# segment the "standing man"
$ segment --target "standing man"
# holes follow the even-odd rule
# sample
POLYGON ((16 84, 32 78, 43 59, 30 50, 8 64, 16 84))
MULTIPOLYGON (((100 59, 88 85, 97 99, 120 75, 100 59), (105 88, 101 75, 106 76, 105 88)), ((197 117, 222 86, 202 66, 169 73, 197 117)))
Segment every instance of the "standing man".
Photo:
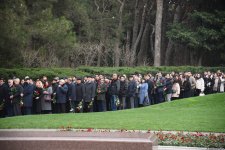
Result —
POLYGON ((153 95, 152 96, 154 88, 154 84, 149 75, 150 74, 146 74, 144 77, 146 81, 146 82, 148 85, 148 92, 149 102, 152 106, 154 104, 153 95))
POLYGON ((5 98, 7 86, 5 83, 3 78, 0 78, 0 118, 5 116, 5 105, 4 107, 5 103, 5 98))
POLYGON ((74 112, 83 112, 84 103, 83 98, 84 100, 84 85, 81 81, 81 78, 77 78, 76 83, 76 100, 75 105, 76 111, 74 112))
POLYGON ((59 82, 58 89, 57 87, 56 94, 56 103, 57 113, 65 113, 66 111, 66 104, 67 96, 68 88, 66 84, 65 85, 65 80, 61 79, 59 82))
POLYGON ((121 76, 120 81, 120 89, 119 93, 120 105, 120 109, 125 109, 126 107, 126 95, 128 86, 127 82, 125 78, 125 76, 121 76))
POLYGON ((29 115, 32 114, 32 109, 33 99, 34 85, 33 87, 30 83, 30 81, 29 77, 25 77, 25 78, 24 82, 25 81, 23 85, 23 103, 24 113, 25 115, 29 115))
POLYGON ((137 85, 136 81, 135 81, 133 76, 130 76, 129 79, 128 87, 127 94, 126 103, 128 104, 128 108, 134 108, 134 102, 135 94, 137 89, 137 85))
POLYGON ((106 103, 106 99, 105 95, 107 90, 107 85, 106 87, 105 81, 104 79, 100 79, 100 83, 98 83, 97 88, 97 100, 96 98, 97 110, 99 112, 101 112, 106 110, 106 108, 104 108, 104 103, 106 103))
POLYGON ((6 91, 4 95, 5 99, 5 106, 6 112, 6 116, 9 117, 13 116, 13 110, 12 99, 9 97, 14 94, 12 92, 14 88, 13 81, 13 79, 8 79, 8 85, 6 91))
POLYGON ((117 74, 113 74, 111 83, 109 87, 110 98, 110 102, 111 110, 113 111, 117 110, 116 101, 118 97, 120 88, 120 81, 118 80, 118 76, 117 74))
POLYGON ((68 85, 69 83, 68 90, 68 96, 70 104, 71 107, 70 112, 75 112, 75 108, 77 107, 74 107, 78 105, 76 99, 76 84, 73 83, 72 78, 68 78, 68 85))
POLYGON ((88 76, 87 79, 86 83, 84 85, 84 112, 93 112, 94 96, 95 98, 96 87, 95 83, 92 81, 92 77, 90 76, 88 76))

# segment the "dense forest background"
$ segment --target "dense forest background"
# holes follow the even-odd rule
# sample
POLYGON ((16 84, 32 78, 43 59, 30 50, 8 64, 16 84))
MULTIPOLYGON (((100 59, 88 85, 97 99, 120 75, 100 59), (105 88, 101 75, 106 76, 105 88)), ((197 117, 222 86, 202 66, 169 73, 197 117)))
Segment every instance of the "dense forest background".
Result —
POLYGON ((223 66, 225 63, 225 0, 0 0, 0 67, 75 67, 83 65, 90 66, 145 66, 143 65, 166 66, 172 65, 175 66, 183 65, 204 66, 223 66))

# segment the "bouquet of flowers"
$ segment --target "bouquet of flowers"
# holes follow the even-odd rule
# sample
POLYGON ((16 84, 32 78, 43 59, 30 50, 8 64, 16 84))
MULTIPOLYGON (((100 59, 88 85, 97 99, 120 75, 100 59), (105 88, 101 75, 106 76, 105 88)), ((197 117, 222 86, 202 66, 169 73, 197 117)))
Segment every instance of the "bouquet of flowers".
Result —
POLYGON ((92 108, 93 106, 94 99, 93 101, 92 99, 88 106, 88 109, 92 108))
POLYGON ((19 94, 21 95, 20 103, 20 107, 24 106, 23 105, 23 93, 19 94))
POLYGON ((79 113, 80 111, 83 107, 83 100, 81 100, 78 105, 78 107, 76 107, 76 109, 79 113))
POLYGON ((163 85, 162 81, 161 80, 157 80, 156 83, 156 87, 159 87, 163 85))
POLYGON ((117 107, 120 106, 120 101, 118 95, 116 98, 116 105, 117 107))
POLYGON ((17 91, 16 87, 12 86, 14 87, 10 88, 10 96, 11 96, 15 95, 17 91))
POLYGON ((52 100, 55 105, 56 102, 56 93, 53 93, 52 100))
POLYGON ((33 94, 33 96, 35 99, 39 99, 40 95, 41 95, 40 91, 36 90, 35 90, 33 94))

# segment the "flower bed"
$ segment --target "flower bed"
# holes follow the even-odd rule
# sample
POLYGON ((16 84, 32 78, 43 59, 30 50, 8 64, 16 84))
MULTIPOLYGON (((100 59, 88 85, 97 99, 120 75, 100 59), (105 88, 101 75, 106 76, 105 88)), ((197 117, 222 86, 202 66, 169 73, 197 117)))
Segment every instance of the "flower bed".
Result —
POLYGON ((198 147, 217 148, 225 148, 225 143, 224 138, 225 140, 225 134, 215 134, 211 133, 207 134, 203 134, 199 132, 193 133, 186 133, 186 134, 182 132, 172 133, 168 133, 158 132, 154 134, 156 134, 158 138, 159 145, 174 146, 183 146, 194 147, 198 147))
POLYGON ((72 129, 71 125, 67 127, 60 127, 60 130, 63 131, 68 131, 87 132, 132 132, 151 133, 156 134, 158 138, 158 143, 159 145, 168 146, 179 146, 196 147, 215 148, 225 148, 225 134, 223 133, 209 133, 191 132, 181 132, 171 131, 173 132, 165 131, 153 131, 147 130, 149 131, 143 130, 129 130, 123 129, 119 130, 101 129, 94 129, 90 128, 86 129, 72 129))

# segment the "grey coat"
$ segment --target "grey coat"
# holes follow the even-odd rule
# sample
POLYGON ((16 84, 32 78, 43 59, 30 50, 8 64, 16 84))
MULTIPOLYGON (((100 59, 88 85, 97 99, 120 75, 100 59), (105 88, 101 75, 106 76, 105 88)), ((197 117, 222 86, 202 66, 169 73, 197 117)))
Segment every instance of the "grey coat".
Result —
POLYGON ((48 87, 47 92, 50 94, 43 94, 43 96, 41 98, 41 105, 42 111, 47 110, 52 110, 51 103, 51 101, 46 101, 45 96, 46 95, 51 96, 53 92, 52 87, 48 87))

